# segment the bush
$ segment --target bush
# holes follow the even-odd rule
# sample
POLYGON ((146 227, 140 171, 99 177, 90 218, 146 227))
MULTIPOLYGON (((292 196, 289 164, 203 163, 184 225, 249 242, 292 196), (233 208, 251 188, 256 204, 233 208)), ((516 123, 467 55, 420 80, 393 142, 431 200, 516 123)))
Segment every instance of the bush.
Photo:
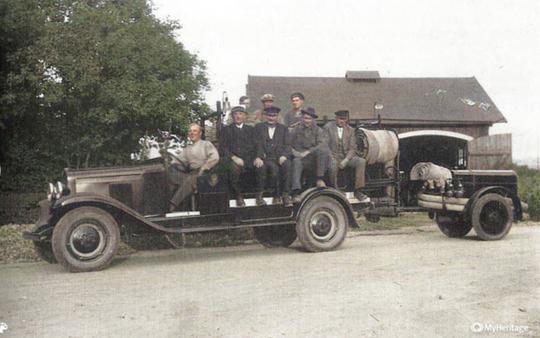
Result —
POLYGON ((513 169, 517 172, 518 176, 518 187, 519 195, 522 201, 528 204, 529 207, 527 212, 529 213, 531 220, 540 220, 540 171, 529 168, 525 166, 519 166, 515 165, 513 169))

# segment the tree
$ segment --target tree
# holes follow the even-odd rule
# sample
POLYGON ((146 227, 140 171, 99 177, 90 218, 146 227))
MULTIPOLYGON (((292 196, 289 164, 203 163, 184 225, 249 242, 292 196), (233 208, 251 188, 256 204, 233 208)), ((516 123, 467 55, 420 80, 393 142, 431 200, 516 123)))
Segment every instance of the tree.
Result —
MULTIPOLYGON (((138 138, 145 133, 153 133, 159 128, 178 132, 193 118, 208 111, 201 96, 208 86, 204 62, 186 50, 175 38, 175 32, 181 27, 174 21, 162 22, 153 15, 151 7, 146 0, 117 1, 77 1, 73 0, 35 1, 26 0, 17 5, 21 10, 10 10, 18 1, 0 0, 10 8, 3 18, 13 18, 7 27, 23 37, 33 33, 34 38, 30 41, 14 38, 15 44, 5 52, 9 79, 22 77, 16 91, 14 86, 2 88, 1 98, 2 106, 0 118, 4 124, 3 139, 6 171, 10 172, 18 152, 16 144, 31 144, 35 150, 24 149, 32 153, 35 164, 45 160, 51 163, 51 171, 45 176, 57 176, 63 166, 78 167, 125 164, 136 147, 138 138), (32 20, 30 32, 25 32, 27 26, 17 23, 32 20), (8 108, 8 101, 18 106, 18 111, 8 108), (14 127, 31 135, 21 137, 14 127), (23 65, 14 64, 23 60, 23 65)), ((32 175, 34 168, 18 175, 32 175)))

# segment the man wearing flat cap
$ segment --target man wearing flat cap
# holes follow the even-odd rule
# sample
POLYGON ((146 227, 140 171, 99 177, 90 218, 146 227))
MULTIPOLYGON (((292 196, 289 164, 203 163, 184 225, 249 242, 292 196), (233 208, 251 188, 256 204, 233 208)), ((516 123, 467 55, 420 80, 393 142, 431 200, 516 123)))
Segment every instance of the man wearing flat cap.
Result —
POLYGON ((316 183, 317 187, 326 187, 325 183, 323 179, 325 173, 328 168, 330 160, 330 152, 328 148, 325 132, 314 122, 317 117, 314 108, 308 107, 302 110, 302 121, 294 127, 291 133, 290 143, 293 156, 292 167, 292 181, 293 203, 300 202, 299 195, 301 188, 301 179, 304 168, 313 168, 317 179, 316 183))
POLYGON ((241 106, 236 106, 231 109, 233 124, 223 128, 221 133, 219 142, 220 146, 221 157, 227 161, 227 168, 230 185, 235 195, 237 206, 241 207, 245 205, 240 183, 242 177, 246 170, 253 168, 253 162, 256 154, 255 133, 254 127, 245 124, 246 114, 245 108, 241 106))
POLYGON ((294 92, 290 97, 292 109, 285 115, 283 124, 289 128, 293 127, 301 123, 302 117, 302 111, 304 103, 304 95, 299 92, 294 92))
POLYGON ((258 123, 264 122, 265 120, 265 116, 264 109, 268 108, 273 106, 274 101, 274 97, 272 94, 268 93, 261 96, 260 100, 262 104, 262 109, 257 109, 254 113, 254 114, 253 118, 251 122, 255 125, 258 123))
POLYGON ((292 206, 291 196, 289 196, 290 186, 289 174, 291 149, 289 143, 289 137, 288 128, 277 122, 280 110, 278 107, 267 107, 263 110, 266 116, 266 122, 260 123, 255 126, 255 130, 257 137, 257 156, 254 162, 257 174, 257 195, 256 202, 258 206, 266 204, 262 198, 262 192, 268 178, 272 181, 274 188, 274 196, 272 204, 279 204, 283 203, 286 206, 292 206))
POLYGON ((329 171, 332 184, 335 188, 338 188, 337 179, 339 170, 343 170, 349 167, 354 169, 355 175, 354 194, 357 199, 362 201, 368 198, 359 190, 365 186, 365 176, 366 160, 357 155, 357 148, 355 132, 354 128, 348 125, 348 120, 349 112, 345 110, 335 111, 335 121, 328 122, 324 127, 324 131, 327 133, 328 145, 331 152, 331 161, 329 171))

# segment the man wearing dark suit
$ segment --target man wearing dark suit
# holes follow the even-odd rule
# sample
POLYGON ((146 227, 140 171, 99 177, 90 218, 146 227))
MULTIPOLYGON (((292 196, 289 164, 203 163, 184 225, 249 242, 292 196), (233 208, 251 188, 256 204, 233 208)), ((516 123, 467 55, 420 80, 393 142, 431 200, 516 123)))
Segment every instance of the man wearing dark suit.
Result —
POLYGON ((287 127, 277 122, 280 108, 276 107, 268 107, 263 110, 266 116, 266 122, 260 123, 255 126, 255 132, 257 136, 257 157, 254 162, 257 174, 257 189, 258 193, 256 199, 257 205, 264 205, 265 203, 262 197, 262 193, 268 175, 275 187, 274 196, 272 204, 279 204, 283 203, 286 206, 292 206, 291 198, 289 195, 290 185, 289 174, 291 149, 289 143, 289 136, 287 127))
POLYGON ((227 161, 227 168, 230 185, 236 197, 236 202, 239 207, 245 206, 240 184, 241 176, 247 170, 253 168, 253 162, 256 154, 255 135, 254 127, 245 124, 246 114, 245 108, 241 106, 235 106, 231 111, 234 123, 223 128, 220 137, 220 142, 221 157, 227 161))
POLYGON ((350 167, 354 168, 355 176, 354 194, 357 199, 362 201, 368 198, 359 190, 365 186, 365 176, 366 160, 357 155, 357 148, 355 132, 354 128, 348 125, 348 116, 349 112, 344 110, 335 112, 335 121, 328 122, 324 127, 324 131, 327 133, 328 145, 330 149, 332 158, 329 171, 332 184, 337 189, 337 181, 338 171, 350 167))

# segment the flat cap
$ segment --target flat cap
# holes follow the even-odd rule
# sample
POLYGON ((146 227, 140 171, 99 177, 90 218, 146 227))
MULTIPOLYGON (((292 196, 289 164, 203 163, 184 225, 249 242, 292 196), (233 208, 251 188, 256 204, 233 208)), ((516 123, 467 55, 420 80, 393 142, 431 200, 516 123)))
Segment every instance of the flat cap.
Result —
POLYGON ((277 115, 282 110, 278 107, 271 106, 273 107, 268 107, 264 109, 265 114, 268 115, 277 115))
POLYGON ((347 110, 339 110, 334 113, 336 117, 338 117, 347 118, 349 115, 349 111, 347 110))
POLYGON ((241 106, 236 106, 232 108, 231 111, 232 114, 239 112, 247 113, 246 112, 245 107, 241 106))
POLYGON ((317 118, 318 116, 316 114, 315 109, 311 107, 308 107, 301 110, 302 114, 306 114, 311 116, 313 118, 317 118))
POLYGON ((290 98, 291 100, 296 97, 297 97, 303 101, 305 100, 304 96, 303 94, 299 92, 294 92, 296 93, 291 94, 290 98))
POLYGON ((274 101, 274 95, 273 95, 269 93, 262 95, 260 99, 261 102, 270 101, 274 101))

